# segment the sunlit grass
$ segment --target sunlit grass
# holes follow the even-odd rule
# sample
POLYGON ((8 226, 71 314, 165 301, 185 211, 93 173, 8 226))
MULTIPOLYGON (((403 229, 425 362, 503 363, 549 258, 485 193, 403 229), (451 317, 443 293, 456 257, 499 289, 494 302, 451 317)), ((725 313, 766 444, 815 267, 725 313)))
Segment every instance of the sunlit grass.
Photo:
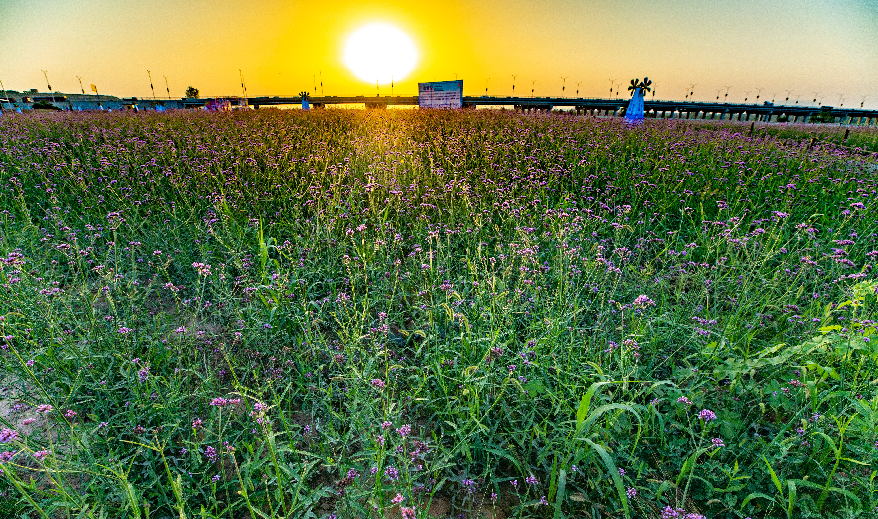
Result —
POLYGON ((578 517, 857 517, 874 514, 878 413, 875 325, 876 160, 797 133, 747 134, 746 130, 654 120, 632 129, 617 120, 495 112, 267 111, 233 113, 93 114, 27 115, 0 119, 0 375, 2 379, 2 516, 67 517, 578 517))

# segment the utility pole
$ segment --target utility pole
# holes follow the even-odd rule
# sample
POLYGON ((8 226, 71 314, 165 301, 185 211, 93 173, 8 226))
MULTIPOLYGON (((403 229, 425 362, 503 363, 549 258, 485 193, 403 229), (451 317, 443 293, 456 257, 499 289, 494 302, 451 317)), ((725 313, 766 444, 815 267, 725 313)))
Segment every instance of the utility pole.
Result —
POLYGON ((85 94, 83 85, 82 84, 81 77, 77 76, 76 76, 79 81, 81 89, 81 91, 83 95, 85 94))
POLYGON ((314 93, 316 97, 317 90, 316 81, 316 75, 312 75, 313 81, 314 93))
POLYGON ((512 85, 512 95, 514 98, 515 82, 517 76, 516 75, 512 75, 513 80, 512 85))
POLYGON ((150 82, 150 87, 152 92, 152 96, 155 101, 156 98, 154 90, 153 82, 151 78, 151 73, 148 69, 147 71, 149 76, 150 82))
POLYGON ((617 81, 614 79, 609 79, 609 80, 611 84, 610 93, 613 94, 614 90, 615 81, 617 81))
MULTIPOLYGON (((4 97, 4 101, 8 101, 8 95, 5 88, 2 83, 2 81, 0 81, 0 89, 4 90, 3 91, 4 97)), ((0 102, 0 112, 2 112, 2 102, 0 102)))
POLYGON ((566 89, 566 81, 567 77, 561 77, 562 81, 562 97, 564 97, 564 93, 566 89))
POLYGON ((245 99, 247 97, 243 74, 240 68, 239 70, 239 74, 241 83, 242 91, 242 95, 245 99))
POLYGON ((168 96, 169 101, 171 98, 169 88, 168 81, 166 76, 163 76, 165 80, 166 84, 166 89, 168 96))
POLYGON ((533 80, 532 83, 532 97, 534 97, 534 85, 536 80, 533 80))
POLYGON ((324 90, 322 78, 322 71, 323 70, 319 71, 320 80, 321 96, 324 96, 324 90))
POLYGON ((490 77, 489 76, 486 80, 485 96, 487 97, 488 93, 488 83, 490 79, 490 77))
POLYGON ((577 98, 579 95, 579 86, 581 85, 582 81, 576 83, 577 88, 576 92, 577 98))
POLYGON ((47 75, 47 71, 43 70, 41 71, 44 73, 44 77, 46 78, 48 89, 52 97, 52 101, 54 105, 55 99, 53 90, 49 82, 47 75))

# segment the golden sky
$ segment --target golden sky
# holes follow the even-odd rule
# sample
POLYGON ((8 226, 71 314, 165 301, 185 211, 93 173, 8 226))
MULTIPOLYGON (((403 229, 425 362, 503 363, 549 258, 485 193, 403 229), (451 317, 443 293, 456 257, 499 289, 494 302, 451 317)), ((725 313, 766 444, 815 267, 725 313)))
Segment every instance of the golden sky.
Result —
MULTIPOLYGON (((625 86, 631 78, 647 75, 654 80, 658 98, 682 99, 693 83, 695 100, 712 100, 729 85, 729 101, 754 100, 760 87, 762 100, 783 100, 792 89, 792 99, 810 103, 816 91, 824 104, 855 106, 866 96, 866 107, 878 107, 878 0, 604 0, 364 1, 204 0, 0 0, 0 79, 8 89, 47 88, 42 70, 46 70, 54 90, 77 93, 80 75, 87 91, 92 82, 105 94, 151 97, 147 70, 151 70, 157 96, 167 96, 163 75, 167 76, 172 96, 180 98, 188 84, 199 88, 203 96, 240 94, 239 69, 243 70, 249 95, 292 95, 306 89, 313 92, 315 75, 322 74, 326 95, 373 95, 376 86, 357 79, 344 65, 342 55, 347 36, 370 21, 393 24, 413 38, 420 58, 412 75, 395 83, 394 94, 417 95, 417 82, 461 78, 467 95, 510 95, 515 74, 516 94, 559 96, 566 76, 566 95, 574 95, 578 82, 581 96, 610 97, 610 78, 625 86)), ((382 96, 390 93, 389 85, 381 87, 382 96)))

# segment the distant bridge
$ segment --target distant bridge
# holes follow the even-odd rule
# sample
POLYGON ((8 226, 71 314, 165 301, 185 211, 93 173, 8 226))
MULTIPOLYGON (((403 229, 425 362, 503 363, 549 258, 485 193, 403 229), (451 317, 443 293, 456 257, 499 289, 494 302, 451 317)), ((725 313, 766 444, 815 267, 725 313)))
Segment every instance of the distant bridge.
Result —
MULTIPOLYGON (((815 116, 830 117, 836 122, 861 125, 878 124, 878 110, 860 109, 840 107, 761 104, 743 104, 645 100, 644 104, 647 117, 665 118, 732 120, 772 122, 784 117, 791 122, 806 122, 815 116)), ((466 109, 480 106, 500 106, 529 111, 549 111, 555 108, 571 108, 580 113, 608 116, 620 115, 628 104, 628 99, 617 99, 550 97, 472 96, 463 96, 463 105, 466 109)), ((309 104, 314 108, 323 108, 329 105, 352 104, 363 104, 366 108, 381 109, 391 106, 418 106, 418 96, 309 96, 309 104)), ((235 104, 247 103, 251 107, 286 105, 301 105, 301 96, 263 96, 243 98, 229 98, 235 104)), ((202 107, 208 100, 196 99, 182 99, 181 104, 185 107, 202 107)))
MULTIPOLYGON (((773 122, 807 122, 818 116, 820 121, 859 125, 878 125, 878 110, 840 107, 761 104, 742 104, 728 103, 644 100, 646 117, 657 118, 730 120, 773 122)), ((45 101, 65 110, 88 109, 123 109, 137 107, 142 109, 165 108, 202 108, 214 98, 199 99, 193 98, 171 99, 121 98, 106 96, 55 93, 32 96, 30 92, 24 93, 10 92, 9 99, 0 99, 0 104, 4 109, 31 108, 36 100, 45 101)), ((527 111, 549 111, 555 108, 571 108, 578 113, 599 116, 620 116, 628 105, 628 99, 552 97, 470 96, 463 96, 463 106, 470 109, 479 106, 498 106, 527 111)), ((315 96, 308 99, 313 108, 324 108, 330 105, 361 104, 370 109, 382 109, 392 106, 418 106, 418 96, 315 96)), ((301 96, 261 96, 244 98, 231 96, 226 98, 235 106, 248 105, 255 108, 270 106, 301 105, 301 96)))

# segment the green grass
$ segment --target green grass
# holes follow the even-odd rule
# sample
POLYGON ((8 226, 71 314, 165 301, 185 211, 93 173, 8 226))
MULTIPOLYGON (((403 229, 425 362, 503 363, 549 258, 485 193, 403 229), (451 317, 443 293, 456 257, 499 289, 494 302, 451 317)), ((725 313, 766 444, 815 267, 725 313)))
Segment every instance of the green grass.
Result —
POLYGON ((246 113, 32 114, 0 118, 0 417, 3 443, 0 514, 5 517, 398 517, 659 518, 678 509, 711 517, 872 517, 878 505, 875 464, 878 459, 878 342, 875 338, 876 160, 824 143, 808 148, 806 133, 749 136, 742 129, 654 120, 630 129, 618 120, 479 112, 262 111, 246 113))

